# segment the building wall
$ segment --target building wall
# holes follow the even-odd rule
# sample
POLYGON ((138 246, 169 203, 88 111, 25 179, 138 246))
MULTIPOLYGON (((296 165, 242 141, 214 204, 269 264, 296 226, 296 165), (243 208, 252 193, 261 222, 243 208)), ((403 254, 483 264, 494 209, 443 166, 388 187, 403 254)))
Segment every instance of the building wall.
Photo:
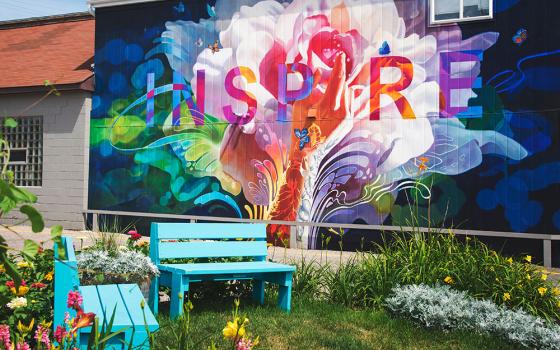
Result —
MULTIPOLYGON (((560 145, 560 35, 553 14, 560 10, 560 0, 495 1, 495 19, 436 26, 430 26, 426 0, 309 0, 275 1, 217 0, 213 9, 206 0, 179 2, 168 0, 96 9, 95 92, 91 123, 89 209, 143 213, 178 214, 205 220, 266 220, 270 238, 289 234, 287 225, 298 225, 298 238, 312 248, 320 247, 326 230, 304 224, 390 226, 389 230, 414 223, 424 227, 459 227, 470 230, 560 234, 560 159, 558 149, 560 145)), ((346 250, 358 248, 362 233, 357 230, 344 235, 359 244, 345 245, 346 250)), ((370 232, 365 242, 377 236, 370 232)))
POLYGON ((43 179, 41 187, 28 187, 38 198, 37 209, 42 213, 48 226, 59 224, 66 229, 84 229, 83 211, 85 207, 87 190, 87 169, 89 149, 88 145, 89 135, 89 122, 91 107, 91 94, 83 91, 61 92, 60 96, 51 95, 34 107, 22 113, 25 109, 44 95, 36 93, 0 95, 0 116, 43 116, 43 179))

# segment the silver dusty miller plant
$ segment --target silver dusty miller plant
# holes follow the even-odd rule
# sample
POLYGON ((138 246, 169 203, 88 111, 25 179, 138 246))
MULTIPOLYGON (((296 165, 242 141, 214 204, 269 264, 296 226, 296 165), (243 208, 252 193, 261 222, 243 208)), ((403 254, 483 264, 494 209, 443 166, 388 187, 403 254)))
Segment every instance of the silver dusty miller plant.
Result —
POLYGON ((474 331, 478 333, 499 336, 528 348, 545 349, 560 349, 560 329, 558 325, 549 323, 542 319, 528 314, 521 310, 508 309, 487 300, 478 300, 468 296, 466 292, 454 290, 447 286, 438 285, 434 287, 420 284, 394 287, 390 296, 385 300, 385 306, 394 314, 414 320, 427 327, 440 328, 446 330, 461 330, 474 331))

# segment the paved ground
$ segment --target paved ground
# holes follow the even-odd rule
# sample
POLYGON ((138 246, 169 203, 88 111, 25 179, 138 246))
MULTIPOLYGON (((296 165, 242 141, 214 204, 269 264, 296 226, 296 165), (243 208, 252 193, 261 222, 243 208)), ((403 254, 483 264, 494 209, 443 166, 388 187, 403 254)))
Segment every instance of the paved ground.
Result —
MULTIPOLYGON (((268 252, 269 258, 277 262, 286 262, 301 261, 302 257, 309 261, 328 262, 333 266, 338 266, 341 261, 346 261, 358 255, 353 252, 343 252, 341 256, 340 251, 326 251, 310 250, 294 249, 278 247, 269 247, 268 252)), ((9 231, 0 226, 0 234, 7 239, 9 246, 18 249, 23 248, 23 240, 28 238, 38 241, 44 241, 44 247, 49 248, 53 246, 49 239, 50 235, 49 229, 39 233, 33 233, 29 226, 17 226, 12 228, 15 232, 9 231)), ((67 236, 73 237, 77 249, 91 245, 93 241, 99 234, 91 231, 76 231, 66 230, 62 233, 67 236)), ((550 274, 550 278, 556 281, 560 281, 560 268, 553 268, 551 269, 546 269, 550 274)), ((119 235, 123 243, 126 239, 128 235, 119 235)), ((142 240, 149 240, 145 236, 142 240)))

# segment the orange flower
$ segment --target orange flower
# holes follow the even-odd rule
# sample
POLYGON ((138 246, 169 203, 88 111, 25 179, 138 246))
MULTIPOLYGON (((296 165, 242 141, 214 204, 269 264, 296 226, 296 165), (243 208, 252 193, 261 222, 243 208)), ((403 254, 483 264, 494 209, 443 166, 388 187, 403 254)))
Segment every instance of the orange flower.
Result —
POLYGON ((75 333, 78 329, 87 327, 92 325, 96 315, 95 314, 91 312, 87 313, 84 313, 82 309, 78 307, 77 314, 76 318, 75 318, 73 323, 73 327, 71 331, 73 333, 75 333))

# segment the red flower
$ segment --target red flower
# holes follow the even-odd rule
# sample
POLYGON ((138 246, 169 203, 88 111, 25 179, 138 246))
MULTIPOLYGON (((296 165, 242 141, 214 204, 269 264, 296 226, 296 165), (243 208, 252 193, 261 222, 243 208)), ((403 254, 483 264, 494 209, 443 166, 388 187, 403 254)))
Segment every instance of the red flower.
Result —
POLYGON ((83 301, 83 299, 81 295, 78 291, 71 291, 68 293, 67 306, 70 308, 72 308, 76 310, 79 310, 81 305, 83 301))
POLYGON ((142 235, 138 233, 138 232, 134 230, 131 230, 127 233, 130 235, 129 239, 135 241, 140 239, 141 237, 142 239, 142 235))
MULTIPOLYGON (((9 288, 15 288, 15 282, 12 280, 8 281, 4 284, 9 288)), ((20 286, 26 286, 26 284, 25 280, 22 279, 21 282, 20 286)))
POLYGON ((84 313, 82 309, 78 306, 76 309, 77 311, 77 315, 74 322, 74 326, 71 330, 72 333, 75 333, 78 329, 86 327, 91 326, 95 318, 96 314, 91 312, 87 313, 84 313))
POLYGON ((54 340, 57 341, 60 345, 62 342, 62 341, 66 334, 66 332, 65 328, 59 325, 56 329, 54 333, 54 340))
POLYGON ((47 285, 43 283, 39 282, 38 282, 31 284, 31 288, 41 289, 47 287, 47 285))

